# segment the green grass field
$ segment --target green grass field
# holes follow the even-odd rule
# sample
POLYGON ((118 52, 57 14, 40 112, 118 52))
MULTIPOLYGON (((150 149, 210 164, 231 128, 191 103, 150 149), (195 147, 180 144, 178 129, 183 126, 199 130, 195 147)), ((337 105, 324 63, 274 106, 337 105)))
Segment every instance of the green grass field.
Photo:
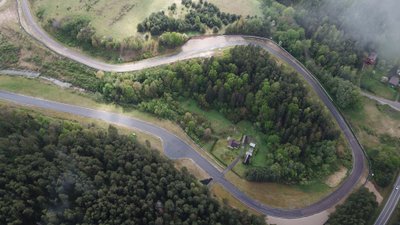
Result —
POLYGON ((95 95, 87 93, 82 93, 67 89, 62 89, 52 84, 48 84, 38 79, 31 79, 19 77, 15 77, 0 75, 0 90, 3 90, 27 95, 49 100, 91 108, 101 110, 119 113, 153 123, 159 126, 169 130, 179 136, 183 139, 188 141, 184 132, 180 127, 171 121, 158 119, 154 116, 132 108, 122 107, 114 104, 104 103, 97 100, 95 95))
POLYGON ((267 151, 265 147, 266 146, 265 135, 255 129, 251 122, 247 121, 242 121, 237 124, 232 123, 232 122, 225 118, 222 114, 215 110, 206 111, 201 109, 194 100, 186 100, 180 102, 180 106, 184 109, 190 112, 198 114, 206 118, 210 122, 212 130, 214 131, 214 135, 218 139, 215 145, 216 146, 212 146, 212 141, 203 144, 203 148, 209 151, 215 158, 226 166, 232 163, 240 153, 240 149, 232 150, 227 147, 227 138, 230 137, 236 140, 241 140, 242 136, 245 135, 252 137, 255 141, 257 145, 257 153, 254 158, 252 165, 257 166, 263 166, 265 159, 264 157, 267 151))
POLYGON ((363 107, 359 110, 353 110, 345 111, 345 116, 350 120, 351 124, 355 129, 358 137, 362 143, 368 147, 373 147, 378 146, 381 144, 377 138, 379 135, 386 134, 400 139, 400 112, 397 111, 387 106, 378 105, 375 101, 364 98, 363 99, 362 103, 363 107))
POLYGON ((214 156, 226 166, 228 166, 239 156, 240 150, 241 149, 235 149, 233 150, 228 148, 226 139, 219 139, 214 147, 214 149, 212 149, 212 155, 214 156))
POLYGON ((195 113, 207 118, 211 123, 211 126, 214 131, 218 134, 230 133, 235 129, 235 125, 227 119, 220 113, 218 111, 214 110, 205 111, 200 108, 195 101, 190 99, 191 100, 185 100, 180 102, 180 106, 184 109, 191 112, 195 113))
MULTIPOLYGON (((137 34, 137 25, 152 13, 163 10, 166 11, 171 4, 176 3, 180 5, 181 0, 121 0, 117 1, 97 0, 70 0, 66 1, 56 0, 35 0, 33 4, 34 12, 43 12, 43 21, 50 19, 60 19, 69 16, 84 16, 90 19, 94 28, 100 36, 110 36, 117 40, 121 40, 127 37, 137 34)), ((210 0, 210 2, 220 7, 221 11, 239 14, 246 16, 249 15, 260 15, 261 13, 258 0, 210 0)))
POLYGON ((224 176, 237 187, 251 197, 252 197, 263 203, 268 204, 269 206, 281 208, 292 209, 304 207, 311 204, 316 202, 324 197, 328 195, 336 189, 330 188, 322 182, 318 181, 313 181, 308 184, 304 185, 289 185, 274 183, 265 182, 261 183, 257 182, 250 182, 242 179, 234 173, 230 171, 224 176))
POLYGON ((362 76, 361 79, 361 88, 364 90, 379 96, 386 98, 386 99, 395 100, 397 95, 400 93, 395 89, 386 84, 381 82, 380 79, 381 81, 382 76, 387 76, 386 74, 379 72, 365 71, 362 76))
MULTIPOLYGON (((389 148, 395 150, 390 153, 392 159, 400 157, 400 149, 396 147, 396 143, 390 141, 386 141, 381 138, 384 136, 388 136, 395 139, 400 140, 400 112, 393 109, 387 106, 380 105, 374 101, 366 98, 363 98, 362 108, 358 110, 345 111, 345 116, 351 124, 354 129, 358 139, 361 143, 369 155, 375 150, 386 152, 389 148)), ((383 196, 388 195, 392 186, 390 184, 385 188, 377 188, 383 196)))

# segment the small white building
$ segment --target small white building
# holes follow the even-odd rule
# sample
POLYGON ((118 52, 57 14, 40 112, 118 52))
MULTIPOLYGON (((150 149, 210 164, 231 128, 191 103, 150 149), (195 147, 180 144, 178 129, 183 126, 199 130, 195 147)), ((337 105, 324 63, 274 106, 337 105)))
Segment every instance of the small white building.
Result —
POLYGON ((245 159, 243 163, 245 164, 249 164, 250 162, 251 157, 253 156, 254 150, 256 146, 256 144, 254 143, 250 143, 249 145, 250 147, 248 151, 246 153, 245 159))

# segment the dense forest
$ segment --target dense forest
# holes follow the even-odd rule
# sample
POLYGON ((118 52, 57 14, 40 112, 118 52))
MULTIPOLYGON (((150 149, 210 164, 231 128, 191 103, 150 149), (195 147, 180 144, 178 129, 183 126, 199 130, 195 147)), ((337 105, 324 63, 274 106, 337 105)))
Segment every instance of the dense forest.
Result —
MULTIPOLYGON (((318 4, 313 1, 303 1, 310 10, 297 10, 292 7, 288 7, 271 0, 262 0, 264 17, 244 20, 241 20, 227 28, 227 34, 247 34, 261 36, 273 39, 303 63, 311 72, 317 76, 324 86, 335 100, 336 104, 343 109, 354 108, 359 107, 360 95, 357 87, 359 79, 358 69, 362 66, 363 55, 362 51, 356 43, 341 30, 327 19, 314 17, 313 12, 318 12, 318 4)), ((289 1, 293 3, 298 1, 289 1)), ((323 13, 319 15, 327 15, 323 13)))
POLYGON ((12 109, 1 106, 0 111, 0 179, 0 224, 150 224, 233 224, 246 224, 250 225, 265 224, 264 219, 222 206, 210 198, 206 187, 201 185, 185 170, 177 171, 171 162, 160 156, 158 152, 146 149, 135 142, 134 137, 119 135, 117 129, 111 126, 107 131, 92 126, 84 127, 76 123, 57 120, 12 109))
MULTIPOLYGON (((335 104, 343 110, 350 111, 359 109, 361 102, 359 87, 362 74, 363 61, 368 53, 375 50, 374 43, 363 43, 356 39, 345 30, 340 15, 349 6, 340 1, 318 0, 262 0, 263 17, 247 19, 243 18, 227 28, 226 33, 231 34, 245 34, 261 36, 271 38, 287 50, 307 67, 319 80, 334 100, 335 104), (336 7, 326 7, 327 3, 336 7)), ((394 148, 383 151, 376 149, 366 149, 372 162, 372 169, 376 175, 374 179, 380 186, 385 187, 390 183, 396 171, 400 158, 393 153, 399 144, 395 137, 381 137, 382 141, 389 143, 394 148)))
MULTIPOLYGON (((337 19, 329 12, 319 14, 319 18, 311 13, 322 9, 319 1, 296 1, 292 0, 280 1, 288 6, 283 5, 271 0, 262 0, 263 17, 247 18, 241 18, 226 29, 228 33, 250 34, 272 38, 283 46, 307 66, 319 79, 334 99, 336 104, 343 109, 358 108, 360 96, 356 87, 359 79, 359 71, 364 56, 362 47, 348 36, 342 29, 337 19)), ((195 115, 184 117, 185 112, 181 111, 175 101, 177 96, 159 93, 157 86, 161 83, 146 81, 152 84, 142 83, 143 79, 138 81, 134 79, 132 85, 126 85, 129 74, 123 75, 118 74, 121 78, 109 78, 116 75, 106 74, 104 80, 96 79, 94 71, 73 62, 62 60, 57 62, 45 62, 42 68, 43 74, 60 78, 91 91, 96 92, 98 97, 105 96, 108 100, 137 105, 141 109, 166 118, 171 117, 178 118, 177 120, 193 138, 206 138, 210 136, 209 127, 205 119, 195 115), (138 95, 139 92, 149 93, 145 99, 138 95)), ((376 175, 375 179, 379 185, 386 186, 391 180, 387 174, 392 175, 398 161, 397 157, 391 157, 390 153, 384 154, 377 150, 368 151, 373 157, 372 164, 376 175)), ((3 42, 2 48, 10 49, 12 54, 3 55, 2 58, 13 59, 10 61, 3 61, 8 65, 16 61, 18 49, 8 43, 3 42)), ((205 108, 215 107, 215 102, 210 104, 197 96, 189 93, 185 97, 195 98, 205 108)), ((178 43, 181 38, 167 37, 165 43, 178 43)), ((130 38, 128 46, 140 46, 135 38, 130 38)), ((85 28, 88 22, 78 18, 76 24, 81 25, 85 28)), ((96 77, 102 79, 105 74, 99 71, 96 77)), ((286 144, 280 139, 282 134, 278 132, 280 146, 286 144)), ((253 175, 265 173, 261 169, 252 173, 253 175)), ((95 40, 94 43, 108 43, 101 40, 95 40)), ((263 129, 256 121, 255 125, 259 130, 263 129)), ((233 113, 228 113, 225 109, 224 114, 231 117, 233 113)), ((76 35, 88 29, 80 29, 76 35)), ((237 121, 237 118, 229 118, 233 121, 237 121)), ((195 7, 188 3, 188 8, 195 7)), ((300 160, 295 156, 295 161, 300 160)), ((85 37, 82 33, 79 37, 85 37)), ((169 10, 173 10, 172 5, 169 10)), ((318 161, 322 157, 317 157, 318 161)), ((68 25, 67 27, 76 27, 68 25)))
MULTIPOLYGON (((289 45, 285 46, 291 53, 304 62, 311 71, 318 76, 321 81, 335 99, 337 104, 344 109, 353 109, 358 107, 360 98, 356 86, 360 86, 360 80, 362 75, 363 61, 368 54, 379 50, 378 45, 383 43, 367 42, 363 41, 362 33, 355 35, 346 24, 345 18, 343 18, 343 13, 351 4, 352 0, 337 1, 321 0, 286 0, 287 7, 282 7, 282 16, 287 20, 290 16, 291 27, 298 27, 299 30, 304 30, 304 41, 303 48, 298 51, 289 46, 296 46, 296 42, 289 41, 289 45)), ((381 143, 386 143, 391 146, 379 146, 378 148, 366 149, 371 160, 372 171, 375 173, 374 179, 379 186, 385 187, 391 183, 398 170, 400 159, 395 149, 400 149, 400 143, 398 138, 387 135, 383 135, 380 139, 381 143)), ((381 55, 378 61, 385 61, 388 65, 391 60, 383 55, 381 55)), ((370 18, 376 18, 374 14, 370 18)), ((278 21, 285 21, 283 18, 278 21)))
POLYGON ((335 212, 330 215, 326 225, 367 225, 370 220, 378 206, 375 195, 363 186, 357 191, 349 196, 349 198, 343 204, 338 206, 335 212))
MULTIPOLYGON (((159 35, 165 32, 171 32, 171 31, 184 33, 187 32, 197 32, 204 33, 208 29, 213 29, 214 33, 217 33, 222 27, 232 23, 239 19, 239 15, 221 12, 218 7, 211 3, 201 0, 197 3, 190 0, 182 0, 182 5, 191 10, 185 15, 184 19, 177 19, 169 16, 163 11, 152 14, 137 26, 139 32, 149 32, 153 35, 159 35)), ((177 9, 177 5, 174 3, 169 9, 174 13, 177 9)))
POLYGON ((235 123, 244 120, 251 121, 256 129, 264 133, 268 143, 269 154, 265 156, 265 166, 260 168, 256 167, 247 171, 247 179, 257 181, 264 181, 297 182, 327 175, 336 170, 343 155, 338 155, 336 148, 339 132, 335 127, 331 119, 321 105, 310 98, 304 82, 294 72, 288 72, 281 66, 265 51, 258 47, 252 46, 241 46, 231 49, 224 57, 201 60, 194 60, 165 67, 131 74, 108 74, 103 77, 104 84, 102 92, 107 100, 121 103, 137 105, 140 109, 155 114, 160 117, 178 121, 195 140, 201 138, 208 138, 210 134, 209 126, 203 120, 187 114, 181 110, 176 102, 180 96, 195 99, 203 109, 216 109, 222 113, 229 119, 235 123))

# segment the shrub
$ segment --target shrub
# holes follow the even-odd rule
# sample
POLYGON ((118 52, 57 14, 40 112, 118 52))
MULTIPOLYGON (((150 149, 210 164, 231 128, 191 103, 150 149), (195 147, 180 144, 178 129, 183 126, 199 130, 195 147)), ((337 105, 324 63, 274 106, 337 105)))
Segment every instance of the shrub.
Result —
POLYGON ((160 46, 168 48, 174 48, 183 45, 188 39, 187 35, 175 32, 166 32, 160 36, 159 41, 160 46))

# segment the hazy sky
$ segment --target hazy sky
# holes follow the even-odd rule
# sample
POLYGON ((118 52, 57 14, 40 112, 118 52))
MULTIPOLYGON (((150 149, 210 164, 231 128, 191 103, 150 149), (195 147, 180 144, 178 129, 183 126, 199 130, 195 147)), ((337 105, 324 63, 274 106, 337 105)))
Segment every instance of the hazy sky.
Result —
MULTIPOLYGON (((367 41, 371 41, 378 44, 378 51, 382 52, 386 55, 392 57, 400 58, 400 0, 353 0, 353 3, 342 11, 342 16, 344 20, 344 26, 349 33, 359 40, 367 41)), ((329 0, 328 7, 331 7, 338 3, 349 0, 329 0)))

